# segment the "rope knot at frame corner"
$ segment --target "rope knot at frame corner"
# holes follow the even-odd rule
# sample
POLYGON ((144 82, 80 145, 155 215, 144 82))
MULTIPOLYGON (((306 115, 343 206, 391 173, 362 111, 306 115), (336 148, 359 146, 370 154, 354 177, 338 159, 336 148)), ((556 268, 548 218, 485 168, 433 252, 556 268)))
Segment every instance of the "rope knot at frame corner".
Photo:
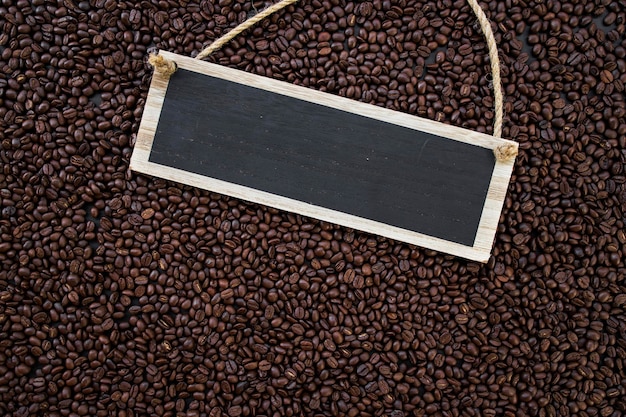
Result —
POLYGON ((177 64, 173 61, 167 59, 161 55, 151 53, 148 58, 148 62, 153 68, 157 72, 168 79, 177 69, 177 64))
MULTIPOLYGON (((502 133, 503 115, 503 98, 500 73, 500 64, 497 47, 490 22, 477 0, 467 0, 478 21, 487 42, 492 76, 492 86, 494 93, 494 109, 495 113, 493 131, 493 136, 500 138, 502 133)), ((195 59, 202 60, 220 49, 236 36, 249 29, 272 14, 290 5, 298 2, 300 0, 281 0, 246 20, 216 40, 198 54, 195 59)), ((171 76, 176 70, 176 64, 159 55, 151 54, 148 62, 161 74, 166 77, 171 76)), ((494 153, 499 162, 507 160, 515 156, 510 150, 510 145, 501 145, 500 150, 494 153)))

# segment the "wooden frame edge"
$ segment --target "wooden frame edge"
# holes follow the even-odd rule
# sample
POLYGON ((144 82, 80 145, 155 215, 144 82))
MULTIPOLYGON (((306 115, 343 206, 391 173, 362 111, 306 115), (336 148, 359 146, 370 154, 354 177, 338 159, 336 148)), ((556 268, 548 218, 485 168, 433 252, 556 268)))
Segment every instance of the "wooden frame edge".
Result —
POLYGON ((148 163, 151 150, 163 105, 169 82, 169 78, 164 77, 155 71, 153 74, 143 113, 129 165, 130 170, 142 172, 138 167, 145 167, 145 163, 148 163))

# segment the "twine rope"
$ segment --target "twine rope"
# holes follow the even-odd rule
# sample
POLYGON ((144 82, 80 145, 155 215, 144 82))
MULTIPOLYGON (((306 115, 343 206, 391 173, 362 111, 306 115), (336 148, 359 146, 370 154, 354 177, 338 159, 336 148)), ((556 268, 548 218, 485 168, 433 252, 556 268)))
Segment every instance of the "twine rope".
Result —
MULTIPOLYGON (((492 31, 491 24, 477 0, 467 0, 476 17, 487 42, 492 75, 492 80, 491 82, 494 94, 494 108, 495 114, 494 121, 493 136, 500 138, 502 134, 503 116, 503 97, 500 72, 500 64, 496 41, 492 31)), ((497 161, 504 162, 511 160, 517 155, 517 148, 512 144, 504 144, 497 146, 494 150, 494 154, 497 161)))
POLYGON ((263 10, 252 17, 246 20, 216 40, 197 55, 196 59, 202 60, 216 51, 220 49, 232 39, 243 32, 252 27, 272 14, 290 5, 295 3, 300 0, 281 0, 281 1, 263 10))
MULTIPOLYGON (((477 0, 467 0, 477 19, 487 42, 492 76, 491 84, 494 92, 494 108, 495 114, 494 119, 493 136, 501 138, 503 119, 503 97, 500 72, 500 64, 497 46, 490 22, 477 0)), ((246 20, 216 40, 198 54, 195 59, 202 60, 220 49, 238 35, 252 27, 272 14, 300 0, 281 0, 246 20)), ((176 64, 156 54, 151 54, 148 61, 158 72, 167 77, 171 76, 177 69, 176 64)), ((515 147, 509 143, 498 147, 493 151, 497 161, 505 161, 515 157, 516 153, 515 147)))
POLYGON ((495 112, 493 136, 497 137, 501 137, 503 120, 503 98, 500 73, 500 64, 497 46, 490 22, 482 9, 476 0, 467 0, 476 17, 487 42, 492 75, 492 85, 494 93, 494 108, 495 112))

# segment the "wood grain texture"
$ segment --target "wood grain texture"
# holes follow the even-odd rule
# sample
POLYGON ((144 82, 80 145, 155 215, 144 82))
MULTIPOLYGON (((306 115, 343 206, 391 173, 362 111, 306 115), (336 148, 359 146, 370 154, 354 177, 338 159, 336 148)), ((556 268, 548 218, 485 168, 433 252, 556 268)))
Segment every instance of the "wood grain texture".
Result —
MULTIPOLYGON (((219 171, 214 172, 213 176, 202 175, 204 171, 195 168, 195 173, 181 167, 179 161, 175 163, 178 146, 173 142, 165 147, 154 142, 159 130, 169 135, 184 131, 186 135, 194 135, 192 128, 187 126, 190 120, 202 121, 202 110, 184 121, 185 128, 172 126, 172 120, 178 119, 165 120, 172 112, 168 111, 164 118, 164 123, 159 124, 161 113, 164 105, 169 80, 163 79, 156 73, 153 78, 142 121, 131 160, 131 169, 205 189, 312 217, 444 252, 483 262, 488 260, 514 161, 496 162, 495 158, 486 163, 485 152, 477 152, 479 161, 475 171, 484 171, 475 179, 478 183, 485 174, 485 166, 489 166, 485 186, 484 205, 477 218, 475 238, 468 242, 467 233, 461 237, 443 233, 443 239, 431 230, 425 233, 394 224, 395 218, 386 218, 384 222, 372 216, 370 212, 364 211, 365 216, 356 215, 352 212, 343 212, 327 207, 322 204, 311 204, 307 199, 310 195, 301 196, 297 199, 291 198, 285 193, 275 192, 271 179, 261 188, 270 188, 270 190, 251 187, 244 181, 223 180, 219 171), (158 156, 160 146, 161 157, 158 156)), ((427 137, 438 146, 433 148, 435 153, 426 156, 434 157, 452 149, 439 146, 456 142, 467 151, 477 147, 489 150, 503 143, 509 142, 486 135, 366 104, 270 79, 164 52, 160 52, 167 58, 174 60, 182 70, 187 70, 195 73, 209 75, 206 79, 226 80, 233 83, 216 83, 215 86, 235 83, 245 87, 229 89, 237 94, 247 91, 250 87, 284 97, 276 102, 289 102, 284 96, 298 99, 291 103, 311 103, 324 107, 319 113, 325 113, 329 109, 335 109, 348 120, 365 120, 356 125, 374 123, 363 131, 354 133, 360 135, 372 130, 376 120, 389 131, 396 129, 396 133, 409 129, 415 130, 416 137, 427 137), (433 135, 440 137, 434 139, 427 135, 433 135), (358 119, 351 119, 349 113, 358 119)), ((209 100, 205 97, 195 95, 201 88, 196 88, 198 80, 193 77, 188 79, 182 74, 188 71, 181 71, 181 74, 174 74, 172 83, 181 97, 194 96, 189 98, 190 103, 195 101, 201 109, 209 100), (179 92, 186 87, 191 89, 187 92, 179 92), (187 84, 175 84, 182 80, 187 84)), ((315 158, 322 159, 314 148, 304 149, 304 160, 299 153, 303 149, 297 148, 289 155, 288 149, 277 153, 271 154, 267 157, 281 159, 282 163, 308 165, 307 158, 315 158)), ((229 162, 231 170, 238 159, 250 163, 257 163, 255 153, 245 150, 260 144, 254 142, 254 137, 259 135, 249 134, 241 140, 242 144, 229 149, 242 153, 229 162)), ((353 146, 352 152, 343 153, 342 161, 355 165, 354 155, 361 156, 370 149, 376 149, 380 153, 381 148, 376 148, 377 144, 373 142, 359 151, 358 146, 344 143, 345 146, 353 146)), ((233 107, 239 102, 242 107, 241 113, 245 120, 246 111, 260 111, 247 105, 244 98, 231 99, 229 105, 233 114, 233 107)), ((396 183, 407 194, 420 189, 405 183, 401 185, 403 178, 392 179, 391 187, 396 183)), ((401 147, 390 139, 390 156, 403 157, 401 147)), ((193 143, 199 138, 188 138, 188 149, 195 149, 195 154, 199 153, 198 143, 193 143)), ((186 109, 178 117, 183 118, 197 110, 188 103, 186 109)), ((283 126, 293 136, 292 128, 299 123, 296 117, 292 117, 293 124, 283 126)), ((220 118, 213 114, 213 134, 225 126, 219 127, 215 120, 220 118)), ((216 110, 228 100, 223 100, 213 104, 216 110)), ((167 97, 170 102, 176 95, 173 89, 167 97)), ((406 153, 414 152, 410 146, 406 146, 406 153)), ((264 113, 265 117, 270 117, 272 109, 268 109, 268 113, 264 113)), ((335 140, 342 140, 346 131, 335 140)), ((385 210, 379 210, 379 214, 385 216, 385 210)), ((357 204, 352 211, 360 211, 357 204)), ((439 176, 433 175, 433 184, 439 176)), ((314 118, 313 123, 323 123, 314 118)), ((355 175, 359 168, 348 175, 355 175)), ((371 171, 376 173, 376 165, 371 171)), ((210 136, 211 132, 207 130, 206 135, 210 136)), ((353 180, 363 181, 362 177, 353 180)), ((311 168, 315 171, 315 162, 311 168)), ((361 196, 357 193, 352 198, 361 196)), ((199 142, 206 140, 203 136, 199 142)), ((319 168, 325 166, 320 162, 319 168)), ((410 159, 406 162, 410 167, 410 159)), ((472 188, 471 184, 464 188, 472 188)), ((272 125, 264 124, 259 127, 272 125)), ((333 155, 329 149, 329 156, 333 155)), ((411 220, 409 215, 407 221, 411 220)))

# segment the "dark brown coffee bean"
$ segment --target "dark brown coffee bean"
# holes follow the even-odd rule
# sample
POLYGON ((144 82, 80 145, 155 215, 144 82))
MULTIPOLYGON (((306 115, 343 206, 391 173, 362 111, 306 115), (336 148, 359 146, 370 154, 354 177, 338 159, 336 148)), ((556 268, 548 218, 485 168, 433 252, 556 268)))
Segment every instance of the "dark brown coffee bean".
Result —
POLYGON ((241 415, 242 414, 242 410, 241 406, 233 406, 229 408, 228 409, 227 413, 229 417, 237 417, 241 415))
POLYGON ((356 274, 354 270, 352 269, 348 269, 344 272, 343 277, 343 281, 348 284, 352 284, 355 278, 356 274))
POLYGON ((234 290, 231 288, 227 288, 220 293, 222 299, 225 300, 230 300, 235 294, 234 290))
POLYGON ((334 342, 330 339, 325 339, 323 345, 324 343, 324 347, 329 351, 333 352, 336 350, 336 346, 334 342))
POLYGON ((262 371, 269 371, 271 368, 271 364, 270 362, 266 360, 263 360, 259 362, 259 364, 258 368, 262 371))

